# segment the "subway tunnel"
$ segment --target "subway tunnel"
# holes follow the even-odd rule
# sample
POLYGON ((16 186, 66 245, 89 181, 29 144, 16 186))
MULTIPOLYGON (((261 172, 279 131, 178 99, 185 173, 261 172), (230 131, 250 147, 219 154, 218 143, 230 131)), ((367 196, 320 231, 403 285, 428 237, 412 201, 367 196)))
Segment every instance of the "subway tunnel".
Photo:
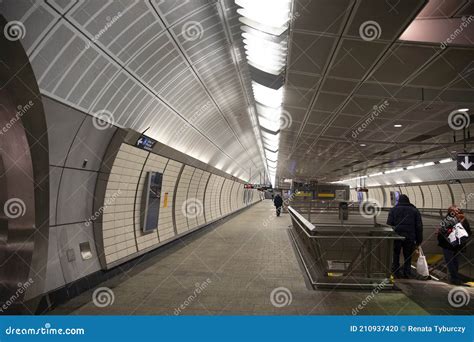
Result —
POLYGON ((474 217, 474 151, 470 128, 474 101, 474 3, 469 0, 274 0, 1 0, 0 5, 1 40, 0 71, 0 283, 0 310, 1 314, 48 315, 473 315, 474 309, 474 243, 467 222, 474 217), (403 202, 406 195, 422 223, 422 236, 411 241, 389 217, 403 202), (396 247, 403 245, 412 258, 407 276, 400 276, 396 247), (450 229, 457 241, 444 236, 444 224, 454 211, 456 222, 450 229), (418 264, 425 255, 429 275, 423 275, 418 264), (281 197, 281 213, 274 207, 281 197), (455 273, 451 268, 455 259, 459 266, 455 273), (445 237, 450 245, 439 246, 445 237))

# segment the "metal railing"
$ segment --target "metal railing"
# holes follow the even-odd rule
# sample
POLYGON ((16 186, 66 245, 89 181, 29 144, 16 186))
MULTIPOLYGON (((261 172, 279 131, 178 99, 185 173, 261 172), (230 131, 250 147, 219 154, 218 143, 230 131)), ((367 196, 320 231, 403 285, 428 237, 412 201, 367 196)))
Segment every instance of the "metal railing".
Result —
MULTIPOLYGON (((288 207, 290 206, 301 214, 305 216, 310 222, 312 216, 316 214, 325 213, 338 213, 339 209, 339 202, 331 201, 311 200, 297 199, 298 200, 293 199, 283 206, 283 212, 288 212, 288 207)), ((354 212, 359 211, 359 207, 358 203, 352 202, 348 202, 348 208, 350 212, 354 212)))
POLYGON ((288 211, 292 221, 291 235, 310 281, 315 287, 375 288, 383 284, 383 288, 389 288, 393 285, 390 280, 393 249, 393 241, 405 239, 399 236, 389 227, 380 225, 355 223, 311 223, 290 205, 288 211))

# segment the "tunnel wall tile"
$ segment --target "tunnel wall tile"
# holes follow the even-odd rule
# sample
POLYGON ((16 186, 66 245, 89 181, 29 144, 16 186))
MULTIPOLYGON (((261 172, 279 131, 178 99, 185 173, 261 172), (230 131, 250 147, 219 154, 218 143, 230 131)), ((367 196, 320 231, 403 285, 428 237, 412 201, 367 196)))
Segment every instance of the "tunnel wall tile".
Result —
POLYGON ((187 203, 194 205, 196 210, 192 215, 187 215, 186 220, 187 218, 187 224, 189 229, 192 229, 198 226, 198 216, 203 215, 204 207, 203 201, 202 197, 198 197, 198 193, 200 181, 203 175, 203 171, 197 168, 195 168, 189 183, 189 187, 187 193, 187 203))
POLYGON ((190 166, 186 165, 182 171, 177 190, 175 197, 175 217, 177 233, 180 234, 185 232, 189 229, 188 224, 188 216, 193 217, 195 214, 194 210, 197 209, 197 203, 195 202, 188 201, 188 193, 191 181, 195 168, 190 166))
POLYGON ((209 172, 205 171, 204 170, 201 178, 199 182, 199 185, 197 193, 197 197, 203 204, 204 209, 196 218, 198 222, 198 226, 204 224, 209 221, 207 220, 208 214, 208 210, 209 210, 206 204, 207 199, 205 199, 206 188, 208 185, 208 181, 210 181, 211 175, 209 172))

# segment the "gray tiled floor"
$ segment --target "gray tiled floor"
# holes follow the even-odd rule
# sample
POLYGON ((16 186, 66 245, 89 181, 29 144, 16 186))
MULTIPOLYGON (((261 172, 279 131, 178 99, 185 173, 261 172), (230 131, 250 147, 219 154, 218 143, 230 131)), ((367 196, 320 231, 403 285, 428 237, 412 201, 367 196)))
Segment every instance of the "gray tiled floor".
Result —
MULTIPOLYGON (((95 306, 91 301, 92 291, 83 294, 51 312, 53 314, 158 314, 173 315, 176 308, 183 304, 182 315, 219 315, 244 314, 248 315, 277 314, 348 314, 368 296, 370 291, 346 291, 314 290, 307 287, 287 230, 291 219, 285 214, 278 218, 274 217, 274 210, 270 201, 264 201, 244 211, 227 221, 215 227, 199 231, 166 248, 158 255, 145 261, 137 268, 100 285, 110 287, 116 299, 112 305, 101 308, 95 306), (282 307, 273 306, 270 298, 272 291, 279 287, 285 287, 291 294, 291 303, 282 307), (210 279, 209 285, 186 304, 185 301, 196 292, 196 284, 202 283, 210 279)), ((419 305, 399 291, 378 293, 359 314, 428 314, 419 305)))

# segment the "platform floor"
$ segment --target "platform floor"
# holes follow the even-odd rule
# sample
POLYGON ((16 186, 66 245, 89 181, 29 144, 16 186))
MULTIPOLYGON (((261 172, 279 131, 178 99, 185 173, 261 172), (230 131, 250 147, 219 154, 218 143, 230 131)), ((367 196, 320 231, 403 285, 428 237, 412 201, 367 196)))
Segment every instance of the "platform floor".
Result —
MULTIPOLYGON (((114 314, 125 315, 261 315, 289 314, 294 315, 351 314, 358 305, 367 302, 357 314, 398 315, 423 315, 433 313, 450 313, 445 294, 434 301, 426 301, 412 288, 423 289, 426 295, 431 292, 425 286, 405 285, 411 292, 409 297, 401 291, 382 292, 367 301, 370 291, 313 290, 308 286, 288 233, 290 219, 287 213, 276 219, 274 209, 269 199, 243 211, 221 224, 195 232, 165 248, 155 256, 145 261, 134 268, 100 285, 111 288, 115 297, 112 305, 98 308, 92 301, 92 291, 88 291, 50 312, 52 314, 110 315, 114 314), (284 295, 276 298, 288 303, 280 308, 272 304, 271 295, 274 290, 282 287, 291 294, 291 303, 284 295), (200 284, 203 289, 198 292, 195 284, 200 284)), ((463 309, 459 314, 467 314, 463 309)))

